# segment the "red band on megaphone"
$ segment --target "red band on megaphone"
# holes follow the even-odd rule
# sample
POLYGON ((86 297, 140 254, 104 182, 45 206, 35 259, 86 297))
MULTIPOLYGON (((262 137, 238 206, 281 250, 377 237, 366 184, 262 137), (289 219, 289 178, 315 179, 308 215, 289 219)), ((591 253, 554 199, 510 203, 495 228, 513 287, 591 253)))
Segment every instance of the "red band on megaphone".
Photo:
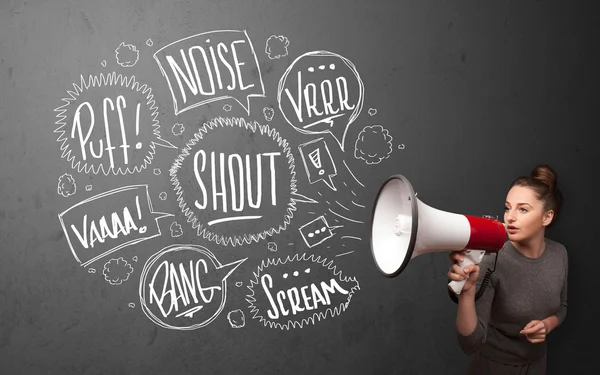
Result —
POLYGON ((471 229, 470 237, 466 249, 480 250, 488 252, 498 252, 503 246, 506 239, 506 230, 502 223, 496 220, 480 217, 464 215, 468 219, 471 229))

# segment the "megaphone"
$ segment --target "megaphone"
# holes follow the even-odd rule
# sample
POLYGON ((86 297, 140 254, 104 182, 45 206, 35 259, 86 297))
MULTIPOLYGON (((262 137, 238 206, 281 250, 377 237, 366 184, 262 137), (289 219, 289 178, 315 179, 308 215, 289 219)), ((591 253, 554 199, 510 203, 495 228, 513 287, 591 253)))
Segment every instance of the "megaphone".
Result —
MULTIPOLYGON (((471 264, 479 264, 486 252, 493 253, 501 250, 506 240, 506 230, 504 224, 492 218, 472 216, 443 211, 426 205, 418 199, 408 179, 402 175, 393 175, 382 184, 376 197, 371 216, 371 249, 373 258, 377 267, 382 274, 388 277, 395 277, 403 271, 411 259, 422 254, 434 252, 464 251, 464 260, 460 264, 461 268, 471 264)), ((448 284, 455 294, 460 294, 466 280, 452 281, 448 284)))

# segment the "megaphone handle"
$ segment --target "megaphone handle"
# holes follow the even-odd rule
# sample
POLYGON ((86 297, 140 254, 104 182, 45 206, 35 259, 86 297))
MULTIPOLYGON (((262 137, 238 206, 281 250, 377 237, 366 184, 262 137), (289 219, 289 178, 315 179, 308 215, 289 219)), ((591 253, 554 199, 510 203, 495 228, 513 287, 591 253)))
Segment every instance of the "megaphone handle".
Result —
MULTIPOLYGON (((479 264, 481 261, 486 251, 476 250, 463 250, 464 257, 463 261, 458 263, 461 268, 463 268, 471 264, 479 264)), ((453 290, 456 295, 460 294, 467 280, 457 281, 452 281, 448 283, 449 287, 453 290)))

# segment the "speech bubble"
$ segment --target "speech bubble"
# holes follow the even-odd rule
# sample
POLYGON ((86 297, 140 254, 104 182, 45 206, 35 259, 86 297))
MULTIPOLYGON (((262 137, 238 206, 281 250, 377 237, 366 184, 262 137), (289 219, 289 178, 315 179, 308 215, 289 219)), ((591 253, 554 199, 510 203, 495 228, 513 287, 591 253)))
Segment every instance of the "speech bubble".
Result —
POLYGON ((140 302, 142 309, 147 317, 161 327, 176 330, 193 330, 206 326, 219 316, 225 305, 227 292, 227 279, 246 258, 222 265, 216 257, 207 249, 201 246, 193 244, 174 244, 163 249, 148 259, 141 273, 139 290, 140 302))
POLYGON ((79 172, 98 174, 130 174, 141 171, 151 164, 158 146, 169 148, 177 148, 162 138, 160 132, 159 113, 152 89, 139 81, 133 76, 129 77, 113 72, 106 75, 102 73, 97 76, 91 75, 86 79, 82 74, 80 84, 73 84, 74 90, 67 90, 68 96, 62 99, 65 104, 55 109, 57 119, 55 133, 59 134, 57 140, 60 144, 61 157, 71 163, 71 167, 79 172))
POLYGON ((148 191, 148 185, 133 185, 115 189, 89 198, 80 202, 58 215, 62 227, 71 250, 76 261, 84 267, 99 259, 120 249, 161 235, 158 219, 174 215, 154 212, 148 191))
POLYGON ((250 292, 246 297, 253 319, 258 319, 265 327, 289 330, 293 328, 301 328, 306 325, 341 315, 348 307, 352 297, 360 287, 356 278, 343 276, 331 260, 312 254, 296 254, 282 259, 269 259, 262 261, 248 287, 250 292))
POLYGON ((319 134, 330 133, 338 143, 344 151, 344 142, 348 127, 359 115, 363 105, 364 93, 364 85, 355 67, 351 61, 337 54, 326 51, 312 51, 304 54, 294 60, 279 81, 277 98, 281 112, 288 123, 298 131, 305 134, 319 134))
POLYGON ((309 142, 302 144, 298 146, 303 161, 305 166, 305 170, 310 183, 313 184, 318 181, 323 181, 328 187, 334 191, 337 191, 332 179, 333 176, 337 175, 337 170, 334 162, 327 145, 322 137, 309 142))
POLYGON ((298 201, 317 203, 298 193, 294 158, 288 142, 272 127, 238 118, 226 118, 218 117, 203 124, 186 144, 170 169, 170 178, 177 196, 178 205, 197 235, 218 244, 235 246, 257 242, 286 229, 292 219, 298 201))
POLYGON ((256 54, 246 31, 232 30, 221 30, 198 34, 178 40, 169 44, 155 52, 154 57, 163 75, 167 81, 172 96, 175 115, 210 102, 231 98, 237 101, 250 114, 250 97, 264 97, 264 87, 256 54))
POLYGON ((330 227, 326 220, 324 216, 319 216, 319 217, 305 224, 299 228, 299 230, 306 245, 311 248, 322 243, 330 238, 334 236, 333 230, 342 226, 330 227))

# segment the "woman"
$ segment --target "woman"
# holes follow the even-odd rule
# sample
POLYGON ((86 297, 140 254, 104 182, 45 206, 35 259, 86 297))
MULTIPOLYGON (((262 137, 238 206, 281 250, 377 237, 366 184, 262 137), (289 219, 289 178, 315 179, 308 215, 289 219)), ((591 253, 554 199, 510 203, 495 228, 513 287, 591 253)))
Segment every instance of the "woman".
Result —
POLYGON ((501 251, 493 255, 486 255, 480 265, 469 265, 462 268, 457 263, 463 259, 461 252, 451 252, 450 257, 453 263, 448 273, 450 280, 467 280, 458 296, 449 290, 458 307, 456 322, 457 336, 460 348, 467 354, 474 354, 469 366, 468 374, 486 375, 501 374, 518 374, 537 375, 546 373, 546 340, 549 334, 564 321, 567 311, 567 287, 568 265, 567 251, 563 245, 545 237, 545 229, 557 222, 562 203, 562 195, 557 186, 557 176, 554 170, 546 165, 535 167, 530 176, 519 177, 511 185, 505 201, 504 223, 507 229, 508 238, 501 251), (493 268, 496 255, 497 264, 484 293, 476 300, 475 295, 483 277, 479 277, 480 269, 493 268))

